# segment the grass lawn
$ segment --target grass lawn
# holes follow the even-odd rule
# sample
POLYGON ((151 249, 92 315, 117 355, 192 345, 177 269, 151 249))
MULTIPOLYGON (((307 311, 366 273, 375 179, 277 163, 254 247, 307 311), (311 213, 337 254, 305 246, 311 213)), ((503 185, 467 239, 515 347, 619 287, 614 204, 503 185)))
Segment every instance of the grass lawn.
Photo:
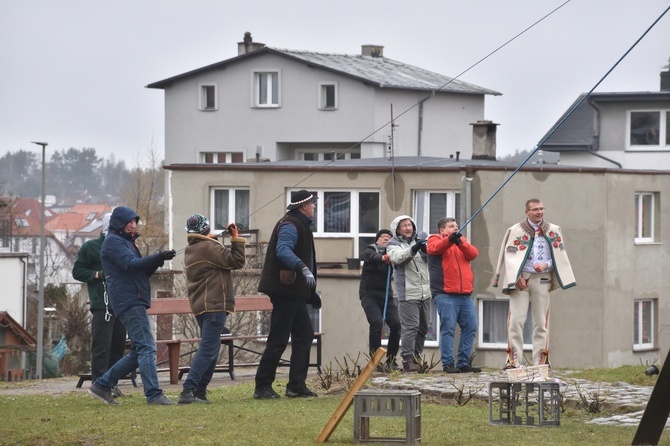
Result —
MULTIPOLYGON (((0 396, 0 445, 144 445, 149 444, 172 445, 216 444, 237 445, 315 445, 317 437, 342 400, 344 394, 305 399, 287 399, 260 401, 252 399, 253 382, 215 388, 210 394, 212 405, 198 405, 153 407, 147 405, 141 392, 123 397, 121 406, 107 406, 86 394, 80 393, 52 396, 0 396)), ((589 415, 585 411, 569 408, 562 414, 560 427, 492 426, 488 424, 488 404, 482 401, 472 401, 464 406, 455 406, 452 401, 435 402, 422 399, 422 445, 570 445, 577 444, 600 445, 629 445, 636 431, 635 427, 606 426, 586 424, 589 419, 607 414, 589 415)), ((404 420, 399 418, 373 418, 370 422, 372 436, 403 436, 404 420)), ((353 406, 325 444, 336 445, 353 444, 353 406)), ((670 434, 664 433, 660 443, 670 444, 670 434)), ((167 395, 176 400, 176 393, 167 395)))

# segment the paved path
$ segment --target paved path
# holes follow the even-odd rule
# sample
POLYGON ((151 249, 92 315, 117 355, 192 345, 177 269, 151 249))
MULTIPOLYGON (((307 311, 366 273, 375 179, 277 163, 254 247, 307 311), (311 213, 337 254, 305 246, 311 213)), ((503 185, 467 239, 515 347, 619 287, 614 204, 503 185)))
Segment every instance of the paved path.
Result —
MULTIPOLYGON (((592 419, 590 423, 634 426, 638 425, 654 386, 639 386, 622 383, 613 384, 597 382, 591 382, 581 379, 570 378, 570 372, 561 372, 557 374, 552 372, 554 380, 560 384, 560 391, 565 401, 578 402, 586 401, 587 405, 597 401, 602 407, 610 407, 615 406, 627 413, 610 417, 592 419)), ((439 397, 454 398, 460 393, 466 398, 472 395, 477 398, 488 400, 490 382, 508 381, 506 373, 502 371, 484 372, 477 374, 458 374, 450 375, 438 373, 403 375, 398 379, 385 376, 377 376, 372 379, 373 383, 384 388, 404 390, 419 390, 424 394, 428 394, 439 397)))

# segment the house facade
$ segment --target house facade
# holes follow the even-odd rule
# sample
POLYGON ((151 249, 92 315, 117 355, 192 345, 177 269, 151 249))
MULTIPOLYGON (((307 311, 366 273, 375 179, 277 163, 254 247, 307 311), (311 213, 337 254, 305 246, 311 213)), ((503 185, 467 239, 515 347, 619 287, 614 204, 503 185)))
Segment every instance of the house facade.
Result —
POLYGON ((146 87, 165 90, 165 164, 210 164, 264 160, 320 160, 382 157, 391 152, 397 156, 454 156, 457 151, 469 159, 472 146, 470 123, 484 119, 484 100, 486 95, 500 95, 497 92, 383 57, 383 46, 363 44, 361 54, 330 54, 268 47, 247 37, 237 46, 239 56, 150 84, 146 87))
MULTIPOLYGON (((669 171, 658 172, 561 166, 535 166, 522 169, 463 231, 481 253, 472 264, 475 276, 475 300, 480 316, 476 345, 477 365, 501 367, 505 359, 508 298, 491 285, 504 230, 524 217, 524 202, 532 196, 541 198, 547 208, 545 218, 561 226, 578 286, 552 293, 550 359, 558 367, 605 367, 652 362, 667 354, 668 334, 664 327, 670 301, 664 294, 660 268, 668 259, 668 223, 661 217, 669 212, 661 197, 670 193, 669 171), (653 195, 654 212, 647 213, 646 193, 653 195)), ((247 163, 214 166, 166 165, 171 186, 171 244, 179 253, 186 245, 183 223, 192 212, 216 212, 216 204, 211 198, 212 190, 248 190, 249 223, 259 241, 268 241, 274 224, 285 211, 291 192, 303 188, 318 194, 315 236, 323 308, 315 317, 323 336, 325 361, 367 351, 367 323, 358 298, 359 271, 342 268, 348 258, 357 256, 361 246, 370 243, 377 229, 387 227, 395 216, 402 214, 414 215, 421 229, 436 233, 435 223, 442 215, 453 216, 462 224, 489 199, 516 167, 495 161, 457 160, 421 157, 396 159, 393 170, 386 159, 352 160, 320 165, 319 175, 313 175, 314 163, 296 162, 247 163)), ((439 358, 438 341, 439 323, 433 311, 426 354, 439 358)), ((173 260, 172 269, 181 270, 182 255, 173 260)))
POLYGON ((660 72, 660 90, 653 92, 623 92, 583 94, 573 104, 558 122, 566 121, 557 131, 550 135, 543 147, 544 150, 560 153, 560 163, 568 165, 647 170, 670 170, 670 70, 660 72), (573 113, 568 115, 574 109, 573 113))
MULTIPOLYGON (((484 120, 484 96, 497 92, 430 76, 422 70, 385 59, 381 48, 367 45, 360 56, 342 56, 270 48, 250 41, 241 43, 238 57, 148 85, 165 91, 167 211, 170 245, 180 253, 186 245, 184 222, 194 211, 209 216, 214 230, 222 230, 233 220, 252 238, 256 249, 263 249, 277 220, 284 214, 292 192, 307 188, 319 197, 314 227, 323 309, 313 312, 314 328, 323 333, 324 362, 367 352, 367 323, 358 298, 359 271, 344 269, 347 259, 358 257, 375 233, 401 214, 413 215, 421 231, 434 232, 441 216, 455 217, 462 225, 490 199, 518 166, 495 161, 495 124, 484 120), (396 79, 412 79, 409 86, 396 79)), ((474 298, 480 315, 476 344, 476 364, 501 368, 505 359, 508 299, 491 284, 504 231, 524 217, 524 202, 531 197, 541 198, 547 208, 546 219, 561 226, 578 287, 552 294, 550 359, 557 367, 608 367, 654 361, 667 354, 668 334, 663 328, 669 309, 658 268, 668 260, 667 204, 660 198, 668 194, 670 169, 621 168, 614 164, 572 166, 563 164, 524 166, 462 231, 481 252, 472 265, 476 280, 474 298)), ((433 308, 426 353, 439 360, 439 322, 433 308)), ((183 258, 180 254, 171 263, 174 271, 181 271, 183 258)), ((530 351, 530 328, 526 334, 530 351)))

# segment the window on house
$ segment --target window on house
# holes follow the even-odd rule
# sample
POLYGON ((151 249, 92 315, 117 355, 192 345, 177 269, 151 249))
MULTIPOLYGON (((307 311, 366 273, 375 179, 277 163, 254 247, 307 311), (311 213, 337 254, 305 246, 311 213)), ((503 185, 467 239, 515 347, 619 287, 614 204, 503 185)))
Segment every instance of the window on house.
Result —
POLYGON ((319 83, 319 108, 323 110, 334 110, 338 108, 337 97, 337 83, 319 83))
POLYGON ((629 111, 629 148, 646 150, 655 149, 665 149, 670 143, 670 110, 651 110, 647 111, 629 111))
POLYGON ((437 223, 441 218, 448 217, 455 218, 459 225, 463 225, 460 219, 460 192, 454 191, 416 191, 414 194, 414 216, 417 227, 417 232, 437 233, 437 223))
POLYGON ((279 87, 279 72, 254 72, 254 107, 278 107, 280 102, 279 87))
POLYGON ((244 152, 201 152, 201 162, 206 164, 229 163, 239 163, 244 162, 244 152))
POLYGON ((651 299, 646 299, 642 300, 634 300, 634 337, 633 350, 644 350, 654 348, 655 334, 655 300, 651 299))
MULTIPOLYGON (((509 309, 509 299, 478 299, 479 328, 478 329, 478 343, 480 348, 503 349, 507 349, 507 325, 509 309)), ((532 337, 533 323, 530 305, 523 331, 524 349, 532 349, 532 337)))
MULTIPOLYGON (((379 191, 335 190, 314 190, 310 192, 319 198, 316 204, 316 209, 313 224, 313 229, 315 236, 333 238, 354 238, 354 257, 358 256, 364 246, 373 242, 375 233, 384 225, 380 226, 380 195, 379 191)), ((288 197, 297 191, 291 191, 288 197)))
POLYGON ((5 248, 11 248, 12 229, 11 220, 11 216, 6 215, 4 216, 0 216, 0 247, 5 248))
POLYGON ((224 230, 230 222, 235 222, 239 229, 244 230, 250 229, 249 225, 250 203, 249 205, 250 195, 248 189, 223 188, 213 188, 211 195, 211 213, 214 217, 209 219, 212 223, 212 229, 217 230, 224 230))
POLYGON ((92 212, 88 214, 86 218, 87 221, 91 221, 95 219, 98 214, 97 212, 92 212))
POLYGON ((657 192, 639 192, 635 194, 635 243, 648 243, 660 241, 660 198, 657 192))
POLYGON ((212 84, 200 84, 200 110, 210 111, 218 109, 217 90, 216 85, 212 84))
POLYGON ((307 161, 327 161, 338 160, 359 159, 361 158, 360 149, 355 149, 344 151, 343 150, 335 151, 326 149, 316 150, 296 150, 296 159, 307 161))

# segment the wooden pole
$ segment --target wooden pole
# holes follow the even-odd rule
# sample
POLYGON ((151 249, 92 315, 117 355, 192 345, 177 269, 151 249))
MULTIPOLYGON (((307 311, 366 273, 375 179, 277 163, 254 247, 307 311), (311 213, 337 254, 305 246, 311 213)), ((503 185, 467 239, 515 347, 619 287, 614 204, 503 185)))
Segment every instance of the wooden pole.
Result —
POLYGON ((655 384, 632 443, 632 445, 657 445, 660 439, 667 421, 670 414, 670 352, 669 352, 655 384))
POLYGON ((361 373, 334 413, 326 424, 317 438, 317 442, 322 443, 328 440, 332 433, 336 428, 352 404, 356 393, 361 390, 377 366, 386 354, 386 350, 380 346, 361 373))

